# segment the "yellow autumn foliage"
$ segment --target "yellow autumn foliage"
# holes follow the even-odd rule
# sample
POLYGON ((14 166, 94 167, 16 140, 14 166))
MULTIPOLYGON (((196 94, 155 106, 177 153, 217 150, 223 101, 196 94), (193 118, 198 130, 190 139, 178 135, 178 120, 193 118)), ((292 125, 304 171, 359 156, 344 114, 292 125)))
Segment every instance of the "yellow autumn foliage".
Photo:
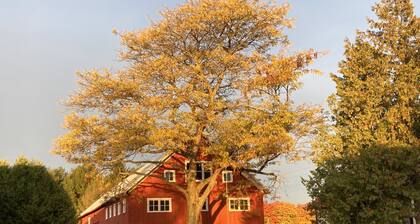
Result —
MULTIPOLYGON (((162 11, 162 19, 141 30, 129 32, 116 32, 121 38, 122 50, 120 56, 127 64, 126 68, 116 72, 92 70, 78 74, 80 89, 66 101, 72 112, 66 118, 64 127, 69 131, 56 140, 54 152, 75 163, 91 163, 100 168, 132 161, 153 153, 178 152, 193 162, 204 156, 212 157, 213 176, 209 178, 208 187, 212 187, 216 175, 225 167, 260 172, 274 160, 282 156, 297 158, 307 149, 308 142, 323 121, 319 108, 294 105, 289 96, 300 86, 299 79, 302 75, 315 72, 307 68, 320 54, 313 50, 291 54, 284 53, 289 43, 283 29, 291 26, 291 20, 287 18, 288 5, 277 5, 271 2, 252 0, 192 0, 174 9, 162 11), (280 48, 282 53, 273 53, 274 48, 280 48)), ((206 184, 197 184, 187 179, 188 194, 201 191, 206 184), (190 189, 197 185, 196 192, 190 189)), ((204 202, 205 194, 199 201, 204 202)))

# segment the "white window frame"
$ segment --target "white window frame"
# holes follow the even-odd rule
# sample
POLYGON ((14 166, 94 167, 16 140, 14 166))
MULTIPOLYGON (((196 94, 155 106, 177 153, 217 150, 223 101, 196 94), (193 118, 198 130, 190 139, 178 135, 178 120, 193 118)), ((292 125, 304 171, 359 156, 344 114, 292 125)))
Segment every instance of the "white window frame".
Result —
POLYGON ((172 198, 147 198, 147 213, 165 213, 172 212, 172 198), (150 201, 158 201, 158 211, 150 211, 150 201), (169 201, 169 210, 167 211, 162 211, 161 208, 161 202, 164 201, 169 201))
POLYGON ((91 217, 88 217, 87 224, 91 224, 91 217))
POLYGON ((122 212, 123 214, 126 213, 127 209, 127 202, 125 198, 122 200, 122 212))
POLYGON ((225 183, 232 183, 233 181, 233 171, 222 171, 222 182, 225 183), (231 177, 229 181, 228 181, 225 179, 225 175, 230 175, 230 177, 231 177))
POLYGON ((166 181, 171 182, 176 182, 176 171, 174 170, 164 170, 164 172, 163 176, 166 181), (172 175, 173 179, 169 180, 170 179, 166 179, 166 174, 168 173, 172 173, 172 175))
POLYGON ((117 205, 117 215, 120 215, 121 213, 121 202, 118 202, 117 205))
POLYGON ((115 217, 117 213, 116 204, 115 202, 112 206, 113 206, 113 216, 115 217))
POLYGON ((209 201, 207 197, 206 199, 201 210, 203 212, 208 212, 209 210, 209 201), (205 209, 203 209, 204 206, 205 209))
POLYGON ((110 211, 109 209, 109 218, 112 218, 113 216, 113 207, 112 203, 109 207, 110 211))
POLYGON ((109 219, 108 218, 108 207, 105 207, 105 220, 109 219))
POLYGON ((228 207, 229 211, 233 212, 237 212, 250 211, 251 207, 251 203, 249 202, 251 202, 249 197, 245 198, 228 198, 228 207), (248 204, 248 209, 246 210, 241 209, 240 207, 237 209, 233 209, 231 208, 231 204, 232 200, 238 200, 240 204, 241 199, 242 200, 246 200, 248 204))

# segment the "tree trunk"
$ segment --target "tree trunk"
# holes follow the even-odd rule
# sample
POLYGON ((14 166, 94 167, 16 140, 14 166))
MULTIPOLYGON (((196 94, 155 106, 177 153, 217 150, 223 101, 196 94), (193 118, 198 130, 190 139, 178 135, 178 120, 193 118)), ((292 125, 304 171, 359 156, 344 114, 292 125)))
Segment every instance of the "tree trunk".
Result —
POLYGON ((197 208, 198 206, 196 201, 190 200, 187 199, 187 224, 200 224, 200 210, 197 210, 197 208))
POLYGON ((187 187, 185 195, 187 205, 186 207, 187 219, 186 224, 202 224, 201 215, 201 211, 202 207, 205 202, 205 197, 206 199, 217 182, 217 176, 222 172, 222 168, 215 169, 210 178, 207 183, 206 181, 204 186, 199 186, 204 183, 197 184, 196 180, 195 163, 191 161, 190 170, 193 166, 193 170, 187 174, 187 187))
POLYGON ((200 215, 201 208, 198 204, 199 195, 198 194, 195 183, 191 183, 187 188, 187 194, 186 198, 187 208, 187 224, 200 224, 200 215))

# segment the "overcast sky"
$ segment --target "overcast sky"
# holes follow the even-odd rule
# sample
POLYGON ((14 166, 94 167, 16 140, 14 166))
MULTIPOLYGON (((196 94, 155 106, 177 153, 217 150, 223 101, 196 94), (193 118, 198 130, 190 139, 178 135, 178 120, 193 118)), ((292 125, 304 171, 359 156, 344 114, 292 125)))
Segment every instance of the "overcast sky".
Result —
MULTIPOLYGON (((107 68, 116 69, 122 64, 118 61, 119 39, 110 31, 114 28, 120 31, 139 29, 147 26, 150 20, 159 18, 158 12, 166 7, 174 7, 184 1, 165 0, 66 0, 0 0, 0 159, 13 161, 20 155, 41 161, 51 167, 63 166, 68 168, 72 167, 59 157, 50 153, 53 140, 64 132, 61 126, 66 110, 60 103, 77 88, 75 72, 96 68, 107 68)), ((343 56, 343 42, 346 37, 353 38, 356 29, 366 29, 366 16, 372 16, 371 7, 375 1, 370 0, 288 0, 292 7, 289 15, 296 19, 294 28, 287 31, 294 51, 312 48, 330 53, 318 60, 314 67, 322 70, 324 75, 304 78, 304 87, 295 96, 295 103, 319 104, 325 106, 326 99, 334 90, 334 86, 328 74, 337 71, 337 63, 343 56)), ((309 200, 300 181, 300 176, 305 176, 312 167, 309 162, 304 161, 297 164, 288 164, 282 167, 280 171, 285 174, 285 181, 281 192, 284 200, 301 204, 309 200)), ((415 5, 419 5, 419 0, 414 0, 415 5)))

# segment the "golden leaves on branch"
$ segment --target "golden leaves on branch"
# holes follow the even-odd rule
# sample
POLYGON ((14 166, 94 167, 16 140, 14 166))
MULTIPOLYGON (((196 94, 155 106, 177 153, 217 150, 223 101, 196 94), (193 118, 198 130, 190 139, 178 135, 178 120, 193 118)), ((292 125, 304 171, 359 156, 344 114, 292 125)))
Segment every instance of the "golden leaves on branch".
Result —
POLYGON ((302 139, 309 138, 320 123, 319 116, 320 111, 316 108, 294 106, 288 99, 289 95, 299 87, 299 77, 316 71, 307 68, 320 54, 313 50, 290 55, 283 54, 271 55, 273 47, 284 47, 289 43, 282 30, 292 24, 286 16, 289 5, 276 5, 271 2, 248 0, 203 0, 189 2, 175 9, 165 10, 162 14, 163 18, 145 29, 131 32, 119 32, 122 45, 121 59, 128 63, 128 67, 115 73, 94 70, 78 74, 80 89, 69 98, 67 105, 75 111, 67 117, 65 128, 70 131, 57 140, 55 152, 74 162, 91 162, 105 166, 114 162, 118 163, 134 155, 167 151, 183 152, 192 159, 201 154, 209 155, 222 166, 258 168, 279 156, 295 154, 302 139))
POLYGON ((310 69, 307 67, 313 63, 313 61, 325 53, 314 51, 312 48, 311 50, 291 55, 280 54, 271 56, 267 59, 265 58, 257 57, 256 61, 260 61, 256 68, 256 77, 251 82, 249 88, 257 90, 258 93, 268 95, 275 98, 280 104, 281 100, 284 96, 283 103, 289 101, 291 92, 297 90, 301 85, 299 78, 306 74, 321 74, 320 70, 310 69))

